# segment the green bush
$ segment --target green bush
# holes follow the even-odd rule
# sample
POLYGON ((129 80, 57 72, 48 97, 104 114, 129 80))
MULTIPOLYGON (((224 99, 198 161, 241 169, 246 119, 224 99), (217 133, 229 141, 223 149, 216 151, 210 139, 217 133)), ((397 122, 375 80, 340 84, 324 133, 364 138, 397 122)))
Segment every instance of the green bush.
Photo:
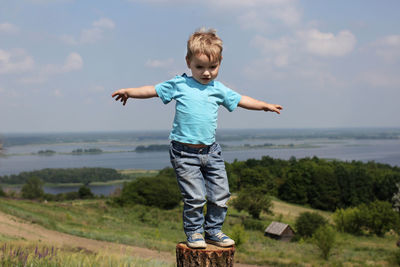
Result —
POLYGON ((393 260, 395 265, 400 266, 400 249, 397 249, 393 256, 393 260))
POLYGON ((345 232, 357 235, 360 235, 362 232, 362 228, 364 224, 364 219, 358 208, 354 207, 355 208, 341 209, 337 209, 333 215, 333 220, 335 223, 337 230, 341 232, 345 232))
POLYGON ((266 226, 264 222, 260 220, 251 218, 245 218, 242 223, 245 229, 251 230, 264 231, 266 228, 266 226))
POLYGON ((399 214, 393 210, 392 206, 389 202, 381 201, 375 201, 368 204, 368 205, 364 204, 360 205, 359 208, 362 217, 364 218, 365 226, 370 232, 378 236, 382 236, 388 231, 392 229, 398 231, 400 227, 400 221, 399 214))
POLYGON ((27 180, 27 181, 22 187, 21 189, 22 197, 26 199, 38 199, 43 197, 44 196, 43 185, 43 181, 37 177, 32 177, 27 180))
POLYGON ((330 226, 326 224, 321 226, 320 226, 315 232, 312 237, 313 237, 313 242, 319 249, 321 253, 321 256, 326 260, 328 260, 331 251, 335 244, 336 234, 334 229, 330 226))
POLYGON ((94 195, 89 187, 85 186, 81 186, 78 191, 79 198, 82 199, 89 199, 94 198, 94 195))
POLYGON ((244 229, 243 225, 237 224, 233 226, 231 231, 230 236, 235 242, 235 246, 238 247, 239 247, 246 243, 248 239, 248 236, 244 229))
POLYGON ((238 194, 237 198, 233 200, 233 205, 238 211, 244 210, 248 212, 254 219, 259 219, 262 211, 269 213, 273 213, 271 211, 272 203, 271 198, 263 191, 256 188, 246 188, 241 190, 238 194))
POLYGON ((298 236, 303 237, 311 237, 318 228, 326 224, 327 224, 327 220, 318 213, 316 212, 303 212, 298 216, 295 223, 296 233, 298 236))
POLYGON ((181 199, 181 195, 175 177, 168 176, 164 173, 160 171, 160 174, 155 177, 143 177, 131 182, 124 185, 120 196, 115 199, 116 203, 123 205, 131 203, 132 204, 139 204, 158 207, 164 209, 170 209, 176 207, 180 203, 181 199))
POLYGON ((379 236, 383 236, 388 231, 392 229, 399 232, 400 224, 400 219, 399 214, 392 209, 392 205, 388 202, 382 201, 375 201, 368 204, 362 204, 354 208, 340 209, 335 212, 333 218, 338 230, 354 234, 362 234, 363 229, 369 233, 379 236))
POLYGON ((2 197, 6 196, 6 193, 4 192, 2 187, 1 186, 0 184, 0 197, 2 197))

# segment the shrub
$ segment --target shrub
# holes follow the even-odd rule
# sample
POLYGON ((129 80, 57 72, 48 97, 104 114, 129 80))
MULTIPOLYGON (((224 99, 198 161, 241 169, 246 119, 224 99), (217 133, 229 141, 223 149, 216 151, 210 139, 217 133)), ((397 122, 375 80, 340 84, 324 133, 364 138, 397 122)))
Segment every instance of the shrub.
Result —
POLYGON ((326 224, 327 224, 327 220, 318 213, 316 212, 302 212, 297 218, 295 224, 296 232, 298 236, 303 237, 311 237, 318 228, 326 224))
POLYGON ((1 186, 0 184, 0 197, 2 197, 6 196, 6 193, 4 192, 2 187, 1 186))
POLYGON ((393 258, 394 264, 400 266, 400 249, 397 249, 393 256, 393 258))
POLYGON ((326 260, 328 260, 330 253, 331 249, 334 247, 336 236, 334 229, 330 226, 326 224, 321 226, 317 229, 313 235, 313 243, 318 247, 321 252, 321 256, 326 260))
POLYGON ((78 191, 79 198, 82 199, 89 199, 94 198, 94 195, 89 187, 85 186, 81 186, 78 191))
POLYGON ((254 219, 259 219, 262 211, 264 211, 268 213, 272 213, 271 210, 272 205, 271 198, 261 190, 254 188, 245 188, 239 192, 238 197, 233 200, 233 205, 238 211, 244 210, 248 212, 254 219))
POLYGON ((176 207, 180 203, 181 199, 181 195, 175 178, 168 176, 159 175, 155 177, 150 177, 140 178, 124 185, 120 196, 115 199, 116 203, 118 203, 122 205, 132 203, 158 207, 164 209, 170 209, 176 207))
POLYGON ((21 189, 22 197, 28 199, 37 199, 43 197, 44 193, 43 188, 43 181, 37 177, 32 177, 27 180, 27 181, 22 187, 21 189))
POLYGON ((382 201, 374 201, 367 205, 363 204, 359 206, 359 209, 362 217, 364 218, 365 226, 370 232, 378 236, 382 236, 388 231, 392 229, 398 231, 400 225, 400 221, 399 214, 392 209, 392 205, 388 202, 382 201))
POLYGON ((263 221, 257 219, 249 218, 245 218, 242 223, 243 223, 244 228, 250 230, 264 231, 266 227, 263 221))
POLYGON ((368 204, 362 204, 357 207, 344 210, 340 209, 335 212, 333 218, 338 230, 354 234, 361 234, 363 229, 367 230, 370 233, 375 234, 378 236, 382 236, 391 229, 399 232, 400 224, 400 219, 398 213, 392 209, 392 207, 390 203, 383 201, 375 201, 368 204))
POLYGON ((364 219, 361 215, 359 209, 355 207, 356 208, 340 209, 336 210, 334 214, 333 215, 333 219, 335 223, 337 230, 341 232, 345 232, 353 234, 358 235, 362 233, 362 228, 364 224, 364 219))
POLYGON ((230 236, 235 242, 235 246, 238 247, 239 247, 247 242, 248 238, 248 237, 242 224, 237 224, 232 227, 232 228, 230 236))

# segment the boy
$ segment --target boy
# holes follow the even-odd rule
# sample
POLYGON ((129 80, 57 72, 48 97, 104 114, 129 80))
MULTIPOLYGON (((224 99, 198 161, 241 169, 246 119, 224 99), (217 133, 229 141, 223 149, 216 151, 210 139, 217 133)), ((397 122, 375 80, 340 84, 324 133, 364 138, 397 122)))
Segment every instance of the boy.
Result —
POLYGON ((217 125, 217 112, 220 104, 232 112, 237 106, 247 109, 270 111, 280 114, 281 106, 260 101, 247 96, 243 96, 226 87, 221 83, 216 81, 222 58, 222 41, 216 34, 215 30, 207 30, 201 29, 190 36, 187 45, 186 63, 192 74, 191 78, 184 74, 173 79, 153 86, 147 86, 117 90, 112 95, 116 101, 120 100, 124 106, 129 98, 143 98, 160 97, 165 105, 173 99, 176 101, 175 114, 172 130, 169 137, 171 141, 169 154, 172 166, 175 170, 178 183, 184 200, 183 221, 184 230, 187 237, 187 245, 192 248, 206 248, 206 242, 224 247, 232 246, 235 242, 221 231, 227 210, 226 204, 230 196, 229 187, 224 162, 221 153, 221 148, 215 141, 215 133, 217 125), (203 216, 203 207, 207 202, 207 214, 203 216), (205 240, 202 236, 205 231, 205 240))

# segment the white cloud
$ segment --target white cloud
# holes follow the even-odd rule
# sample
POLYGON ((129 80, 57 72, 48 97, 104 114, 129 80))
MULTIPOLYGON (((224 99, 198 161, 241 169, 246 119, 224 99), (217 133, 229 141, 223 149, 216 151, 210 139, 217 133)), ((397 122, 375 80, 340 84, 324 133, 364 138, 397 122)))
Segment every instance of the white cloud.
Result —
POLYGON ((354 49, 356 42, 356 37, 349 31, 345 30, 341 31, 336 35, 332 33, 323 33, 316 29, 309 30, 296 32, 299 39, 303 44, 305 49, 308 53, 320 56, 343 56, 349 53, 354 49))
POLYGON ((0 26, 0 33, 15 34, 19 32, 19 28, 16 25, 6 22, 5 23, 1 23, 0 26))
POLYGON ((115 24, 111 19, 107 18, 102 18, 98 20, 97 20, 92 23, 92 27, 87 29, 82 29, 79 38, 77 38, 71 35, 67 35, 65 34, 60 36, 60 40, 65 43, 71 45, 86 44, 95 43, 103 39, 104 37, 104 32, 107 30, 111 30, 115 28, 115 24))
POLYGON ((72 71, 76 71, 82 69, 83 65, 83 60, 81 56, 77 53, 75 52, 71 52, 67 57, 63 65, 47 64, 42 70, 42 74, 46 76, 57 74, 67 73, 72 71))
POLYGON ((283 22, 285 25, 290 26, 297 25, 300 21, 302 14, 301 10, 298 7, 298 0, 216 0, 218 1, 210 0, 197 1, 193 0, 128 0, 133 3, 141 3, 157 5, 171 5, 194 4, 207 8, 212 11, 220 13, 225 16, 228 9, 230 14, 237 17, 240 24, 243 28, 248 29, 252 28, 264 30, 271 21, 277 20, 283 22))
POLYGON ((252 41, 252 45, 259 48, 264 55, 269 59, 271 63, 278 67, 283 67, 289 65, 290 55, 294 52, 293 50, 295 46, 295 40, 287 37, 283 37, 279 39, 275 40, 268 39, 264 37, 260 36, 256 36, 252 41))
POLYGON ((265 16, 254 10, 250 11, 238 16, 238 21, 242 29, 253 29, 261 31, 265 31, 269 30, 271 26, 270 26, 268 22, 266 21, 265 16))
POLYGON ((88 29, 83 29, 81 33, 79 43, 87 44, 88 43, 95 43, 103 38, 103 29, 99 28, 92 28, 88 29))
POLYGON ((78 70, 82 69, 83 65, 83 60, 81 56, 78 53, 74 52, 69 54, 62 68, 61 67, 62 72, 69 72, 78 70))
POLYGON ((102 18, 98 20, 93 22, 92 24, 95 28, 96 27, 107 29, 113 29, 115 28, 115 24, 111 19, 107 18, 102 18))
POLYGON ((396 89, 400 87, 400 77, 396 74, 389 71, 376 70, 374 71, 370 71, 364 72, 358 75, 358 76, 357 80, 369 86, 371 86, 377 88, 394 88, 396 89))
POLYGON ((371 45, 376 49, 376 54, 384 60, 389 63, 394 62, 400 59, 400 35, 389 35, 378 40, 371 45))
POLYGON ((53 64, 49 64, 44 66, 38 71, 32 75, 28 77, 23 77, 21 80, 22 83, 31 84, 38 83, 42 83, 48 80, 52 76, 60 74, 67 73, 80 70, 83 68, 83 60, 81 56, 75 52, 71 52, 67 57, 62 65, 53 64))
POLYGON ((34 65, 34 61, 32 57, 26 54, 26 52, 22 49, 14 49, 10 51, 0 50, 0 74, 19 73, 28 71, 32 69, 34 65))
POLYGON ((146 65, 147 67, 156 68, 167 68, 171 66, 174 62, 175 61, 171 58, 165 60, 151 59, 147 60, 146 65))

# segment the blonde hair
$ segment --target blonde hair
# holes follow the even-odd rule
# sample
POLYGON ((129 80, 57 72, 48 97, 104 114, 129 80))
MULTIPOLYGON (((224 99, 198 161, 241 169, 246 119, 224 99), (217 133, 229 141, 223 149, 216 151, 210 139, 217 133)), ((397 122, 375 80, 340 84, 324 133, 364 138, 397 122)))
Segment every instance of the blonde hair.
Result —
POLYGON ((217 60, 220 62, 222 59, 222 51, 223 49, 222 44, 222 40, 218 36, 215 29, 209 29, 201 28, 192 34, 189 38, 187 44, 187 53, 186 58, 189 62, 191 60, 193 55, 204 54, 211 60, 217 60))

